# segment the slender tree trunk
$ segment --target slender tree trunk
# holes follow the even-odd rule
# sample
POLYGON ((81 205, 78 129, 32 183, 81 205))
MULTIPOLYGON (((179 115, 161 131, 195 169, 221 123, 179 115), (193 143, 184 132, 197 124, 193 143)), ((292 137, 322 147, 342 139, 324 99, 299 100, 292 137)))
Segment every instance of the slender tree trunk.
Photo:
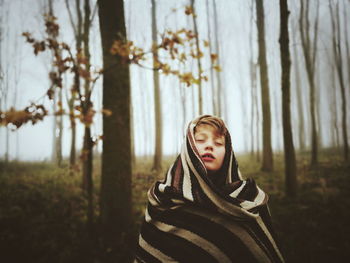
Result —
POLYGON ((306 9, 304 12, 304 0, 300 0, 301 7, 300 10, 299 24, 302 46, 303 53, 304 55, 307 74, 310 90, 310 102, 311 128, 311 166, 316 166, 318 163, 318 137, 316 123, 315 95, 315 68, 317 45, 318 24, 319 12, 319 2, 317 2, 317 12, 314 27, 314 36, 313 41, 311 44, 310 35, 309 7, 309 3, 310 2, 306 1, 306 9))
MULTIPOLYGON (((80 88, 80 78, 78 74, 75 74, 73 82, 73 87, 76 92, 72 92, 70 98, 68 99, 69 115, 71 131, 71 135, 70 156, 69 160, 70 166, 70 175, 73 175, 75 170, 76 164, 76 123, 74 115, 75 108, 76 93, 80 88)), ((75 0, 77 23, 76 21, 76 25, 73 20, 73 16, 71 12, 69 0, 65 0, 65 4, 68 12, 71 25, 73 30, 75 34, 75 40, 76 54, 78 55, 82 50, 82 39, 83 21, 80 6, 80 0, 75 0)))
MULTIPOLYGON (((348 32, 348 17, 347 10, 345 2, 344 3, 344 35, 345 41, 344 39, 346 50, 346 55, 347 67, 348 71, 347 72, 348 76, 348 80, 350 83, 350 52, 348 32)), ((349 90, 350 92, 350 85, 348 85, 349 90)))
MULTIPOLYGON (((218 33, 219 29, 218 28, 218 18, 217 11, 216 0, 213 0, 214 20, 214 26, 215 46, 215 52, 217 56, 217 64, 219 65, 221 64, 220 55, 220 51, 218 33)), ((223 93, 221 79, 221 73, 218 71, 216 71, 217 95, 216 94, 217 100, 217 116, 222 116, 223 102, 222 97, 223 99, 223 93)))
POLYGON ((291 197, 295 197, 297 192, 296 165, 295 153, 294 148, 292 132, 291 118, 290 103, 290 67, 291 63, 290 58, 289 44, 288 23, 288 19, 289 13, 288 7, 287 0, 280 0, 280 21, 281 25, 280 30, 280 40, 279 38, 281 55, 282 77, 281 81, 282 85, 282 111, 283 127, 284 149, 285 153, 284 154, 285 165, 286 191, 287 195, 291 197))
POLYGON ((195 0, 191 0, 191 5, 193 12, 192 16, 193 20, 194 31, 195 35, 197 56, 198 56, 197 60, 198 78, 198 99, 199 99, 198 103, 199 115, 202 115, 203 113, 203 107, 202 88, 202 82, 200 77, 202 73, 201 57, 201 53, 199 43, 199 39, 197 22, 195 8, 195 0))
MULTIPOLYGON (((161 97, 161 93, 159 79, 159 73, 156 69, 153 72, 154 96, 155 104, 154 102, 155 110, 154 108, 155 114, 155 147, 153 165, 152 170, 159 172, 162 166, 161 164, 162 160, 162 118, 161 97)), ((157 44, 157 34, 156 11, 156 0, 151 0, 151 4, 152 4, 151 8, 152 28, 152 37, 153 45, 156 46, 157 44)), ((156 49, 153 52, 153 59, 154 66, 155 68, 158 60, 158 53, 156 49)))
POLYGON ((321 82, 321 75, 316 73, 316 86, 319 89, 315 90, 316 104, 317 121, 318 141, 318 148, 321 149, 322 149, 323 145, 323 128, 321 123, 321 119, 322 113, 321 114, 322 109, 321 94, 322 83, 321 82))
POLYGON ((338 118, 338 114, 337 107, 338 104, 337 99, 337 87, 335 78, 336 70, 334 64, 335 63, 331 63, 331 79, 332 81, 330 86, 332 87, 332 100, 330 106, 330 111, 332 112, 331 116, 332 120, 331 119, 332 124, 331 128, 333 141, 333 147, 338 148, 340 147, 339 138, 338 118))
POLYGON ((258 33, 259 59, 258 57, 260 71, 261 93, 262 104, 263 120, 263 157, 261 170, 265 171, 273 171, 273 159, 271 141, 271 121, 270 98, 269 90, 268 69, 266 58, 265 36, 264 13, 263 0, 256 0, 257 25, 258 33))
MULTIPOLYGON (((60 168, 62 165, 63 160, 62 149, 63 131, 63 115, 61 115, 57 117, 58 122, 57 125, 58 129, 58 133, 56 145, 57 155, 57 163, 60 168)), ((59 89, 59 103, 62 103, 63 96, 62 92, 63 93, 62 89, 59 89)))
POLYGON ((339 3, 336 4, 336 8, 335 12, 337 17, 334 17, 333 10, 331 2, 330 1, 329 5, 331 17, 333 36, 332 38, 333 42, 333 49, 336 71, 337 71, 342 101, 342 125, 343 143, 343 147, 344 161, 348 161, 349 157, 349 149, 347 135, 347 118, 346 99, 345 86, 344 82, 343 69, 342 57, 341 38, 340 24, 339 7, 339 3))
MULTIPOLYGON (((56 150, 57 152, 56 145, 56 139, 57 121, 57 117, 55 114, 53 117, 52 138, 52 144, 51 161, 55 163, 56 163, 56 150)), ((53 96, 53 103, 52 108, 53 112, 55 112, 57 111, 56 106, 57 102, 56 101, 56 96, 53 96)))
POLYGON ((103 116, 103 133, 104 139, 103 143, 102 164, 100 202, 100 216, 102 240, 105 251, 107 251, 107 256, 104 262, 127 262, 131 261, 131 255, 128 253, 130 233, 133 223, 131 211, 131 158, 130 117, 130 97, 129 66, 122 63, 120 57, 113 56, 109 51, 116 36, 120 36, 126 39, 126 33, 124 15, 124 0, 113 1, 105 0, 98 0, 100 28, 103 52, 103 65, 104 69, 103 78, 103 108, 112 111, 112 116, 103 116))
MULTIPOLYGON (((293 44, 294 61, 295 77, 297 102, 298 120, 299 147, 301 151, 305 151, 305 134, 304 129, 305 131, 304 124, 304 109, 302 93, 299 64, 298 54, 296 46, 296 44, 293 44)), ((295 39, 294 38, 294 43, 296 43, 295 39)))
MULTIPOLYGON (((83 158, 83 176, 84 188, 87 196, 88 206, 87 214, 88 218, 88 227, 91 234, 93 230, 93 223, 94 219, 93 214, 93 141, 91 135, 91 128, 89 124, 85 124, 83 150, 83 154, 86 154, 86 158, 83 158)), ((90 30, 90 19, 91 13, 90 4, 89 0, 84 0, 84 11, 83 34, 83 53, 86 61, 85 68, 86 72, 90 72, 90 61, 91 57, 89 48, 90 30)), ((83 110, 88 114, 92 106, 91 97, 91 93, 90 80, 86 79, 84 81, 84 90, 85 98, 83 110)))
MULTIPOLYGON (((250 29, 249 36, 250 58, 250 67, 251 89, 251 102, 252 100, 251 107, 251 155, 253 158, 255 151, 255 146, 254 148, 256 135, 255 132, 255 128, 256 128, 254 124, 255 122, 255 117, 257 117, 255 114, 255 107, 257 106, 255 103, 257 86, 256 71, 257 65, 254 61, 254 57, 253 38, 253 28, 254 24, 253 21, 254 5, 254 1, 251 1, 252 4, 251 7, 250 29)), ((258 149, 258 145, 256 148, 258 149)))
MULTIPOLYGON (((219 116, 218 111, 218 105, 216 96, 217 96, 216 90, 214 82, 214 71, 213 67, 214 65, 214 61, 211 57, 210 72, 210 79, 209 77, 211 87, 212 97, 212 103, 213 111, 214 115, 219 116)), ((212 54, 213 52, 212 43, 211 38, 212 40, 211 33, 210 18, 209 9, 210 11, 209 4, 209 0, 206 0, 206 5, 207 25, 207 30, 209 46, 209 53, 212 54)))
MULTIPOLYGON (((62 165, 62 158, 63 160, 62 153, 62 148, 63 128, 63 117, 61 114, 60 116, 56 116, 54 121, 57 123, 54 126, 55 129, 54 134, 55 141, 54 144, 54 149, 56 150, 55 155, 55 159, 57 163, 57 164, 60 168, 62 165)), ((48 0, 49 12, 50 16, 54 16, 53 0, 48 0)), ((62 94, 62 90, 61 88, 58 92, 58 96, 59 96, 58 101, 61 105, 63 97, 62 94)), ((56 101, 53 102, 56 103, 56 101)))

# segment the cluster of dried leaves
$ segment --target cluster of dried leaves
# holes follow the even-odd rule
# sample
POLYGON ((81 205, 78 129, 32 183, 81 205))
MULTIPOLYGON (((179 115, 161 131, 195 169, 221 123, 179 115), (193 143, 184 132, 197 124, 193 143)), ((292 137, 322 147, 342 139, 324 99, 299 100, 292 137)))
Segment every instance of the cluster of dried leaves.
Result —
POLYGON ((10 110, 5 112, 0 111, 0 125, 8 126, 6 125, 10 124, 14 125, 17 128, 21 127, 24 124, 30 122, 34 125, 35 124, 39 121, 43 120, 43 119, 48 113, 44 106, 42 105, 31 104, 31 105, 26 107, 22 110, 15 110, 14 108, 10 108, 10 110))
MULTIPOLYGON (((199 84, 201 80, 207 81, 208 78, 203 71, 198 73, 198 76, 194 76, 191 71, 182 71, 166 62, 164 61, 177 61, 183 64, 189 60, 189 58, 196 59, 200 59, 205 55, 196 44, 196 39, 198 36, 191 30, 183 28, 175 31, 167 30, 161 35, 161 44, 153 44, 151 50, 146 51, 139 47, 135 46, 134 42, 119 39, 114 42, 110 50, 113 55, 118 55, 124 63, 135 64, 143 67, 147 67, 142 63, 147 60, 147 55, 152 54, 153 60, 153 67, 150 69, 157 70, 163 74, 176 76, 180 82, 184 83, 188 86, 195 84, 199 84), (170 56, 162 61, 158 55, 160 53, 169 55, 170 56)), ((213 63, 217 62, 217 54, 210 54, 211 61, 215 70, 220 71, 219 65, 213 63)), ((195 15, 191 6, 185 6, 185 15, 195 15)), ((205 48, 209 47, 209 42, 204 40, 203 44, 205 48)))
MULTIPOLYGON (((34 54, 36 55, 49 50, 52 54, 53 60, 52 65, 52 69, 49 73, 49 77, 51 84, 45 94, 51 101, 58 92, 55 91, 64 88, 63 77, 64 74, 72 74, 75 80, 73 85, 69 90, 71 100, 68 104, 68 109, 63 109, 63 102, 59 100, 54 101, 57 111, 52 115, 64 115, 68 113, 70 119, 78 119, 87 126, 93 123, 93 118, 96 112, 93 108, 93 104, 90 100, 91 90, 83 93, 80 83, 80 78, 93 84, 102 72, 91 72, 87 66, 88 62, 84 56, 82 50, 78 50, 74 56, 69 45, 63 42, 58 42, 59 30, 59 26, 56 22, 57 18, 46 14, 45 18, 46 36, 43 40, 36 40, 28 31, 22 34, 28 43, 32 45, 34 54)), ((13 124, 17 128, 28 122, 36 123, 48 115, 48 112, 42 104, 38 105, 34 103, 22 110, 16 110, 12 107, 9 111, 0 112, 0 124, 3 125, 13 124)))

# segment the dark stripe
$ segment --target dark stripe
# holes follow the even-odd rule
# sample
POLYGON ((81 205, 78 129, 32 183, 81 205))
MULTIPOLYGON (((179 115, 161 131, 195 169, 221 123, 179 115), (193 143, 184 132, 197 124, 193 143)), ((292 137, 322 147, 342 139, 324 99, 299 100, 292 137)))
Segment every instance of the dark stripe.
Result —
MULTIPOLYGON (((202 237, 215 245, 234 262, 257 262, 252 253, 239 238, 223 226, 203 217, 192 213, 186 209, 186 211, 179 209, 164 211, 160 217, 159 213, 152 207, 149 211, 151 217, 156 216, 158 220, 164 223, 188 230, 202 237)), ((206 209, 209 219, 213 213, 206 209)))
POLYGON ((272 262, 281 262, 281 261, 274 247, 265 233, 257 222, 253 221, 248 223, 248 224, 244 226, 248 233, 255 239, 257 244, 263 249, 272 262))
POLYGON ((217 262, 209 253, 183 238, 176 236, 172 234, 161 231, 153 225, 149 223, 144 222, 142 229, 142 235, 145 240, 151 245, 159 250, 164 254, 170 257, 179 262, 183 262, 185 263, 192 262, 191 260, 195 260, 194 262, 217 262))
POLYGON ((136 259, 142 262, 149 263, 160 263, 162 262, 150 254, 139 245, 138 245, 136 249, 136 259))
MULTIPOLYGON (((168 195, 166 195, 160 192, 159 188, 160 182, 156 182, 156 183, 153 189, 154 190, 154 194, 159 200, 162 204, 163 205, 167 206, 171 206, 173 204, 171 200, 168 195)), ((153 196, 152 190, 151 188, 151 193, 153 196)))
POLYGON ((191 169, 190 171, 190 175, 192 187, 192 193, 194 198, 194 202, 202 205, 206 207, 211 209, 215 209, 215 206, 210 199, 209 199, 200 186, 200 185, 197 179, 193 173, 191 169))
POLYGON ((239 195, 238 194, 237 198, 240 199, 251 201, 254 201, 258 193, 258 190, 254 180, 250 179, 249 178, 246 182, 246 184, 239 195))

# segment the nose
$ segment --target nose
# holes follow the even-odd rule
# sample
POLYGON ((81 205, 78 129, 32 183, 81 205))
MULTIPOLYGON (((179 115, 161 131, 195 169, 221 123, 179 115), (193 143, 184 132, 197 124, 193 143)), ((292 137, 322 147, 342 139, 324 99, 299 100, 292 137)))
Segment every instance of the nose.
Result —
POLYGON ((209 150, 213 151, 213 142, 210 140, 208 140, 206 145, 205 146, 205 150, 209 150))

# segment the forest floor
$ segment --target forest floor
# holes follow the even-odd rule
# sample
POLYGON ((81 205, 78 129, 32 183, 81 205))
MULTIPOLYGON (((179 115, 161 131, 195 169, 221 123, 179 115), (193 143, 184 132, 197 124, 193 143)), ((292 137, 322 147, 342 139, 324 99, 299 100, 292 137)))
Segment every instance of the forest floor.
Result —
MULTIPOLYGON (((6 164, 0 161, 0 254, 3 262, 82 262, 93 257, 99 262, 99 252, 91 249, 86 228, 86 201, 82 193, 80 175, 70 176, 67 167, 58 168, 52 163, 13 162, 6 164)), ((298 196, 294 199, 287 198, 284 193, 283 155, 274 155, 275 171, 271 173, 261 173, 257 159, 248 155, 241 155, 237 157, 243 177, 253 177, 262 189, 270 195, 269 203, 273 221, 280 245, 287 262, 342 262, 350 256, 350 210, 350 164, 343 162, 340 154, 333 151, 325 151, 320 154, 320 164, 314 169, 309 168, 309 153, 297 153, 298 173, 298 196)), ((135 236, 143 216, 148 188, 158 179, 162 179, 173 158, 167 158, 163 163, 164 171, 158 174, 150 172, 151 159, 144 158, 138 160, 134 169, 132 186, 135 224, 135 236)), ((98 216, 99 171, 99 163, 95 161, 95 215, 98 216)))

